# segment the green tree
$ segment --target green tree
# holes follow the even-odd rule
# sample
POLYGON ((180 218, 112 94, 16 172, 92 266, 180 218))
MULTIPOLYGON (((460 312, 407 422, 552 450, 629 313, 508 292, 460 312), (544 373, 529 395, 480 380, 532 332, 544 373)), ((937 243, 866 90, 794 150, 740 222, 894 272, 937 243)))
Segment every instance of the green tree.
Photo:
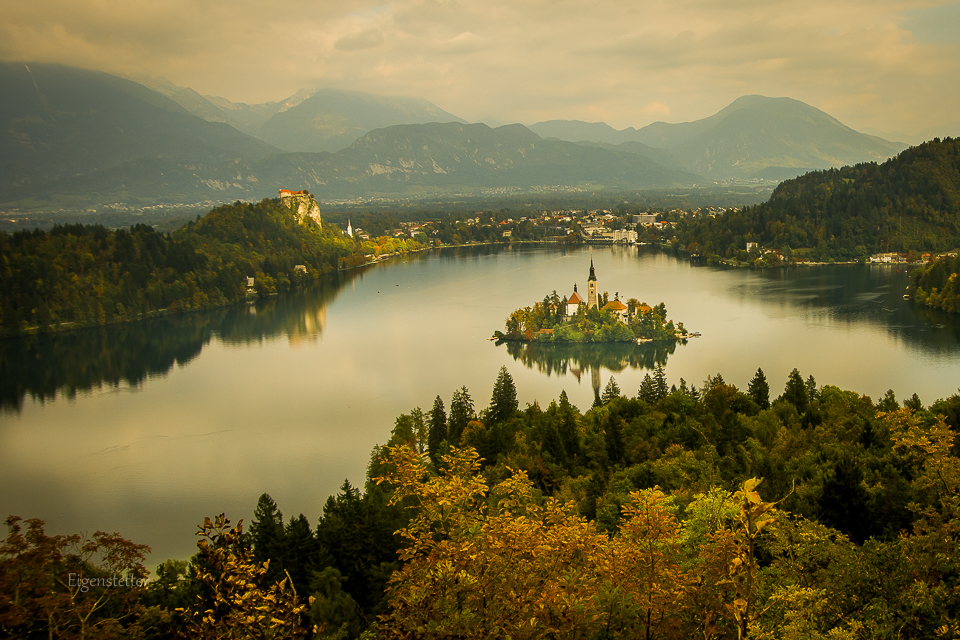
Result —
POLYGON ((612 400, 621 396, 621 391, 614 377, 611 376, 602 394, 601 399, 603 404, 609 404, 612 400))
POLYGON ((443 402, 439 394, 435 399, 434 403, 429 415, 428 451, 431 459, 436 463, 438 462, 442 443, 447 441, 447 420, 443 402))
POLYGON ((516 389, 513 379, 506 367, 502 366, 494 385, 488 415, 489 421, 493 424, 508 422, 518 410, 518 403, 516 389))
POLYGON ((286 525, 284 533, 284 562, 285 574, 291 579, 293 586, 298 593, 305 594, 310 584, 311 572, 315 570, 319 561, 320 551, 318 543, 306 517, 301 513, 286 525))
POLYGON ((270 561, 267 578, 270 582, 278 582, 284 575, 285 537, 283 516, 276 503, 269 494, 263 493, 258 500, 250 528, 250 536, 253 547, 253 557, 256 562, 262 563, 270 561))
POLYGON ((655 384, 648 372, 642 380, 641 385, 638 391, 638 398, 643 401, 651 405, 656 403, 657 399, 657 393, 655 384))
POLYGON ((806 410, 808 402, 808 390, 798 369, 794 368, 789 375, 782 398, 786 401, 794 405, 798 412, 802 413, 806 410))
POLYGON ((448 439, 451 444, 459 444, 461 436, 467 425, 475 416, 473 402, 466 387, 462 386, 459 390, 455 391, 451 400, 448 433, 448 439))
POLYGON ((767 409, 770 407, 769 394, 769 386, 762 368, 759 368, 748 386, 748 393, 755 403, 762 409, 767 409))
POLYGON ((667 381, 664 368, 659 362, 654 369, 654 375, 652 379, 653 383, 653 389, 657 400, 663 399, 669 392, 667 381))
POLYGON ((317 627, 317 638, 330 639, 357 638, 360 634, 361 625, 359 608, 349 593, 345 592, 342 587, 342 575, 333 567, 326 567, 324 570, 313 572, 310 587, 310 591, 313 601, 309 610, 310 621, 317 627))
POLYGON ((818 393, 817 384, 815 380, 813 375, 811 374, 806 381, 805 385, 807 393, 808 404, 812 404, 816 401, 818 397, 818 393))

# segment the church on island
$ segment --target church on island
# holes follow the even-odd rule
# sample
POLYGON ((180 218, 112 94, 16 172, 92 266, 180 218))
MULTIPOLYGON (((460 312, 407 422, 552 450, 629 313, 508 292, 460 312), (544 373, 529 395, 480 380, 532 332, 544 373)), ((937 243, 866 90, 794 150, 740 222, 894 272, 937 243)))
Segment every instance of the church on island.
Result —
MULTIPOLYGON (((580 305, 585 304, 587 310, 600 307, 600 297, 598 293, 598 284, 592 257, 587 282, 587 300, 585 301, 579 293, 575 283, 573 293, 562 302, 565 306, 567 319, 575 315, 580 305)), ((628 307, 621 302, 617 296, 602 306, 601 310, 613 312, 624 324, 628 321, 628 307)))

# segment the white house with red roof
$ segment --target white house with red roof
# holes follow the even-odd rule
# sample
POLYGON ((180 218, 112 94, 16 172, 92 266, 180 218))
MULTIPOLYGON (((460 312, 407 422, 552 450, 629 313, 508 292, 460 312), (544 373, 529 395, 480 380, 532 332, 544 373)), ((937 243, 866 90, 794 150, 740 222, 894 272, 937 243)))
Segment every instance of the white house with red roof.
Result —
POLYGON ((584 301, 577 291, 577 286, 575 283, 573 293, 567 298, 566 305, 566 316, 573 316, 577 312, 578 306, 584 302, 584 301))

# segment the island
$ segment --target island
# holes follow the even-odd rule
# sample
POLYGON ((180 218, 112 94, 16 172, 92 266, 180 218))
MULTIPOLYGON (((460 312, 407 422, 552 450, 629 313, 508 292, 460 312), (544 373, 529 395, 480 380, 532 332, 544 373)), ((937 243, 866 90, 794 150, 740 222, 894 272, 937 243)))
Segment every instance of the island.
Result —
POLYGON ((495 331, 493 338, 499 341, 552 342, 558 343, 625 342, 677 341, 700 335, 686 330, 682 323, 676 323, 668 319, 666 305, 662 302, 653 307, 633 297, 622 303, 618 292, 610 300, 608 292, 599 293, 595 269, 592 258, 587 283, 587 300, 582 299, 575 283, 571 296, 562 298, 554 291, 532 306, 515 310, 506 318, 505 331, 495 331))

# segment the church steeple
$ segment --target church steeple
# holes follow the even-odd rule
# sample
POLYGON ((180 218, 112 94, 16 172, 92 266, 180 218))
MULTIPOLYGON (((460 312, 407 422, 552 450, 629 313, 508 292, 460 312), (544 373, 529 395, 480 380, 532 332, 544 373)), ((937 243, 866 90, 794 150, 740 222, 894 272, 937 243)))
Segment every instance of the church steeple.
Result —
POLYGON ((598 306, 597 278, 596 277, 592 257, 588 281, 588 291, 587 308, 590 309, 598 306))

